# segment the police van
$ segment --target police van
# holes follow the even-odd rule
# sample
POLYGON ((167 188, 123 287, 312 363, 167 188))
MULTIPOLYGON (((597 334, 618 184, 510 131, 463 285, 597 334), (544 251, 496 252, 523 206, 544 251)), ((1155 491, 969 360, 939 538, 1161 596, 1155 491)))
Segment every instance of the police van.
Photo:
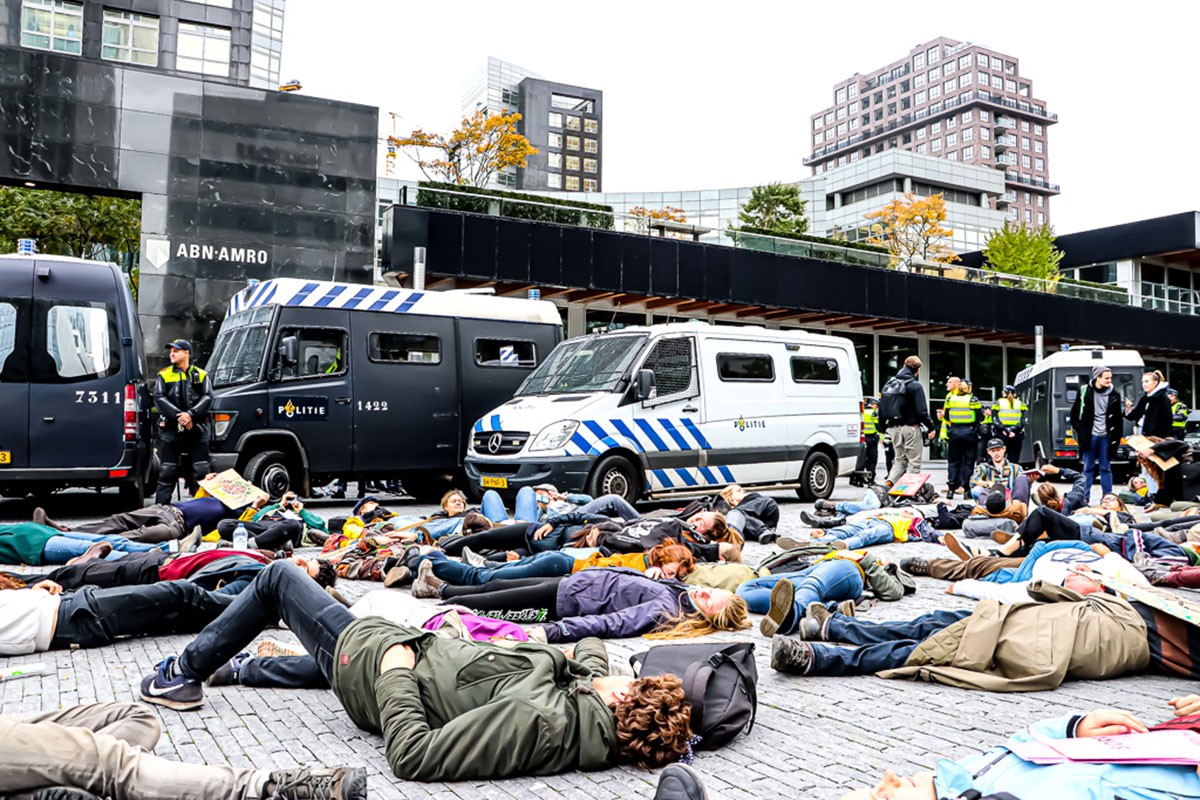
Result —
POLYGON ((491 488, 507 493, 548 481, 561 490, 620 495, 627 499, 697 496, 736 483, 760 489, 794 489, 805 500, 830 497, 837 476, 853 471, 860 443, 861 384, 855 349, 848 339, 802 332, 713 325, 693 322, 629 328, 564 341, 523 383, 513 398, 476 420, 465 466, 468 482, 475 493, 491 488))
POLYGON ((233 296, 207 368, 213 390, 211 460, 215 469, 233 468, 275 497, 290 489, 307 493, 311 486, 335 477, 358 479, 401 479, 409 492, 428 497, 458 472, 472 421, 490 407, 508 398, 562 338, 561 318, 555 306, 548 302, 457 292, 424 292, 365 285, 273 278, 246 288, 233 296))
POLYGON ((148 416, 150 400, 146 387, 143 342, 135 304, 123 273, 115 264, 65 257, 33 254, 0 256, 0 494, 7 496, 45 493, 68 487, 118 487, 124 505, 141 507, 147 485, 153 485, 151 440, 148 416))
MULTIPOLYGON (((1048 463, 1077 470, 1082 462, 1082 455, 1070 423, 1070 410, 1081 388, 1090 382, 1092 367, 1102 364, 1113 372, 1113 391, 1124 398, 1135 400, 1139 396, 1144 363, 1139 353, 1133 350, 1107 350, 1103 347, 1073 346, 1049 355, 1018 373, 1014 386, 1028 408, 1026 431, 1022 449, 1021 463, 1041 465, 1048 463)), ((1123 467, 1133 462, 1133 456, 1123 436, 1112 464, 1123 467)), ((1125 433, 1132 432, 1133 422, 1125 421, 1125 433)))

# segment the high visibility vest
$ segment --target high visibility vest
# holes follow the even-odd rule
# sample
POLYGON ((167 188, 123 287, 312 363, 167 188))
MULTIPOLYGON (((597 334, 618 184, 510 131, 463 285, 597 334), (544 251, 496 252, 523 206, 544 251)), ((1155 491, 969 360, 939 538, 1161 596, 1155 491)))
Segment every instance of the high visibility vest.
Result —
POLYGON ((997 418, 1000 424, 1006 427, 1015 427, 1020 425, 1023 414, 1027 409, 1026 405, 1019 399, 1014 399, 1002 398, 996 404, 993 409, 994 416, 997 418))
POLYGON ((947 397, 945 407, 945 418, 950 425, 974 425, 978 420, 977 414, 981 406, 972 394, 955 394, 947 397))
POLYGON ((1188 408, 1181 402, 1178 401, 1171 406, 1172 418, 1172 426, 1181 430, 1185 428, 1188 415, 1188 408))
POLYGON ((868 407, 862 411, 862 434, 864 437, 877 435, 877 413, 868 407))
POLYGON ((158 376, 166 383, 171 383, 184 381, 190 378, 197 382, 203 382, 207 375, 206 371, 194 365, 190 365, 186 371, 177 371, 173 366, 169 366, 159 371, 158 376))

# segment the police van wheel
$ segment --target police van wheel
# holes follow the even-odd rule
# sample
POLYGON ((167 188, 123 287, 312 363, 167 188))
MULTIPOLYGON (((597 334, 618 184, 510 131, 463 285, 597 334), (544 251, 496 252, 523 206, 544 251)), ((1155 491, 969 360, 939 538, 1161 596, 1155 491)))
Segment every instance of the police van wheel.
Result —
POLYGON ((796 491, 800 499, 805 502, 812 502, 818 499, 828 499, 832 494, 836 479, 836 471, 832 460, 825 453, 815 452, 809 455, 803 465, 800 477, 801 486, 796 491))
POLYGON ((246 479, 268 493, 272 499, 277 499, 292 488, 300 485, 299 475, 294 475, 286 455, 280 451, 264 451, 253 456, 247 464, 245 471, 246 479))
POLYGON ((609 494, 616 494, 632 504, 638 499, 640 492, 635 467, 624 456, 614 455, 602 460, 589 477, 587 493, 596 498, 609 494))

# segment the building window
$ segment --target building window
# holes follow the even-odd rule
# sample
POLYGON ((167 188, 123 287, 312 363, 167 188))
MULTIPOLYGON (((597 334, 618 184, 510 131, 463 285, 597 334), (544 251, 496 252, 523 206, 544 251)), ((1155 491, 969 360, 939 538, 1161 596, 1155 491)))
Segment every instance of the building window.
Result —
POLYGON ((1003 77, 996 75, 995 74, 992 78, 991 84, 993 88, 1002 90, 1004 85, 1003 77))
POLYGON ((989 128, 983 126, 980 130, 980 138, 985 141, 991 140, 991 134, 989 128))
POLYGON ((928 63, 933 64, 939 60, 940 56, 939 47, 928 48, 926 55, 928 63))
POLYGON ((547 184, 549 188, 556 189, 562 189, 562 174, 552 172, 547 174, 547 184))
POLYGON ((941 152, 942 146, 942 140, 938 138, 931 141, 931 152, 936 153, 941 152))
POLYGON ((945 155, 947 160, 952 161, 958 161, 958 153, 955 151, 951 151, 945 155))
POLYGON ((962 88, 970 85, 971 81, 971 76, 969 73, 965 73, 959 76, 958 86, 962 88))
POLYGON ((850 119, 848 125, 850 131, 856 130, 859 126, 859 121, 857 117, 850 119))
POLYGON ((991 158, 991 148, 987 146, 981 146, 981 159, 987 160, 991 158))
POLYGON ((929 88, 928 92, 928 96, 930 100, 940 97, 941 93, 941 87, 937 85, 934 85, 929 88))
POLYGON ((580 137, 568 135, 566 138, 566 149, 577 151, 580 149, 580 137))
POLYGON ((991 68, 995 70, 1001 70, 1003 67, 1003 63, 1001 59, 993 56, 991 59, 991 68))
POLYGON ((1042 140, 1034 140, 1034 151, 1037 153, 1044 153, 1044 144, 1042 140))
POLYGON ((562 169, 562 153, 551 152, 547 154, 547 167, 553 169, 562 169))
POLYGON ((563 125, 563 114, 556 112, 548 112, 548 126, 552 128, 557 128, 561 129, 563 125))
POLYGON ((973 160, 974 156, 974 148, 969 146, 963 149, 962 154, 962 160, 967 161, 973 160))
POLYGON ((927 133, 925 128, 917 129, 916 136, 916 140, 922 140, 926 138, 927 133))
POLYGON ((1034 161, 1034 168, 1039 171, 1045 171, 1045 166, 1043 158, 1036 158, 1034 161))
POLYGON ((833 113, 831 112, 824 115, 824 122, 827 126, 833 123, 833 113))
POLYGON ((596 173, 598 170, 598 160, 590 158, 585 158, 583 161, 583 171, 589 173, 596 173))
POLYGON ((1025 204, 1029 204, 1031 201, 1031 194, 1027 191, 1023 193, 1023 200, 1025 204))
POLYGON ((1029 137, 1022 137, 1021 140, 1022 149, 1027 151, 1031 149, 1031 141, 1029 137))
POLYGON ((1029 209, 1025 209, 1024 212, 1025 222, 1032 224, 1032 211, 1029 209))
POLYGON ((157 17, 128 12, 105 9, 103 16, 103 41, 101 54, 104 59, 129 63, 153 66, 157 65, 158 53, 159 21, 157 17))
POLYGON ((958 60, 958 69, 965 69, 969 67, 971 63, 970 54, 961 56, 958 60))
POLYGON ((24 0, 22 4, 21 41, 22 46, 77 55, 81 55, 81 41, 83 26, 83 4, 56 0, 24 0))
POLYGON ((836 90, 835 97, 835 103, 844 103, 846 100, 846 90, 844 86, 843 88, 836 90))
POLYGON ((930 129, 932 134, 939 134, 941 131, 941 121, 932 123, 930 129))
POLYGON ((597 119, 585 118, 583 124, 584 132, 592 134, 598 134, 599 121, 597 119))
POLYGON ((1043 132, 1043 126, 1040 124, 1036 124, 1032 127, 1034 127, 1034 133, 1040 136, 1043 132))
POLYGON ((579 171, 580 167, 580 158, 577 156, 567 155, 565 161, 565 169, 568 171, 579 171))
POLYGON ((1037 212, 1037 219, 1039 226, 1045 224, 1045 212, 1037 212))
POLYGON ((563 141, 562 134, 551 132, 548 135, 548 147, 557 148, 561 149, 563 145, 563 141))
POLYGON ((1031 158, 1029 155, 1022 154, 1021 159, 1022 167, 1026 169, 1030 169, 1032 167, 1031 158))
POLYGON ((914 100, 917 105, 920 105, 926 102, 927 95, 925 91, 920 91, 915 94, 914 100))
POLYGON ((859 92, 859 88, 857 84, 853 84, 848 87, 848 98, 856 98, 859 92))
POLYGON ((1011 80, 1005 80, 1005 86, 1006 90, 1010 92, 1016 92, 1016 85, 1015 81, 1011 80))
POLYGON ((576 131, 580 131, 582 121, 580 117, 576 116, 567 116, 566 121, 566 126, 567 130, 576 131))
POLYGON ((598 192, 598 181, 593 178, 585 178, 583 182, 585 192, 598 192))
POLYGON ((914 88, 918 88, 922 87, 926 85, 926 76, 922 73, 923 74, 918 74, 914 77, 913 82, 914 88))
POLYGON ((1021 120, 1021 130, 1026 133, 1030 132, 1030 122, 1027 120, 1021 120))
POLYGON ((957 127, 957 119, 952 116, 948 118, 947 117, 945 125, 948 130, 957 127))
POLYGON ((943 92, 948 94, 953 92, 956 87, 955 81, 952 79, 943 82, 942 87, 943 92))
POLYGON ((578 191, 580 188, 580 177, 573 175, 567 175, 565 178, 565 189, 569 191, 578 191))
POLYGON ((913 66, 914 70, 919 69, 923 69, 925 65, 925 53, 919 53, 914 56, 913 62, 913 66))
POLYGON ((961 134, 962 140, 964 143, 973 140, 974 136, 974 129, 970 128, 965 128, 961 134))
POLYGON ((176 68, 183 71, 215 76, 227 77, 230 69, 230 29, 180 22, 178 29, 178 38, 176 68))
POLYGON ((946 147, 953 147, 957 145, 957 133, 949 133, 946 137, 946 147))
POLYGON ((923 155, 926 154, 927 147, 925 143, 919 143, 916 148, 916 152, 923 155))
POLYGON ((953 62, 948 62, 943 65, 941 72, 941 75, 944 77, 948 76, 953 72, 955 68, 953 62))
POLYGON ((1042 195, 1038 195, 1036 201, 1037 207, 1044 207, 1045 203, 1045 197, 1042 195))

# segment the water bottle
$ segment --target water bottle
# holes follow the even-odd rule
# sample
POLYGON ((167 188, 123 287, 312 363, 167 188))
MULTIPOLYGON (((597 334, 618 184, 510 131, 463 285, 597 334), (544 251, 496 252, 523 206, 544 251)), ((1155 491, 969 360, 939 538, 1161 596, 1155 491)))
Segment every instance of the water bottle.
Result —
POLYGON ((235 529, 233 535, 233 549, 246 550, 248 547, 248 533, 244 524, 239 523, 235 529))

